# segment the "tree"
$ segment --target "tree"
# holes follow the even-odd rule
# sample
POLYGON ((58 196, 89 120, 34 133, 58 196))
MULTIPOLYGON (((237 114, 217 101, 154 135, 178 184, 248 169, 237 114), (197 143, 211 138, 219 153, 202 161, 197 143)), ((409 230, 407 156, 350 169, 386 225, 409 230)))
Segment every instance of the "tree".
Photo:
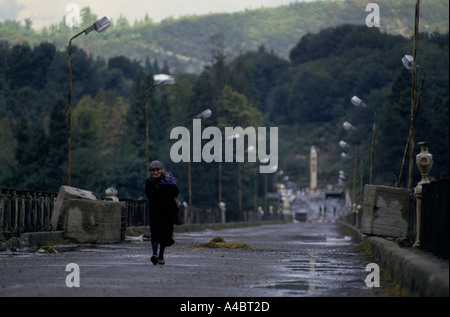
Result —
MULTIPOLYGON (((253 127, 257 132, 257 128, 262 125, 262 118, 261 114, 257 108, 248 102, 247 98, 243 95, 235 91, 230 86, 225 86, 222 91, 220 99, 216 101, 214 108, 217 113, 218 128, 223 129, 226 127, 241 127, 244 129, 253 127)), ((251 187, 242 185, 246 182, 249 183, 249 179, 254 173, 252 168, 255 168, 255 163, 243 163, 233 164, 237 168, 232 168, 230 164, 224 163, 225 168, 221 169, 222 187, 222 193, 223 201, 226 201, 230 208, 240 209, 245 208, 242 204, 242 197, 253 197, 251 187), (238 193, 244 196, 238 196, 235 189, 239 187, 238 193)), ((248 150, 249 144, 243 146, 248 150)))
POLYGON ((0 144, 2 144, 2 151, 0 151, 0 182, 10 179, 12 176, 12 171, 14 170, 16 162, 15 161, 14 154, 17 144, 12 131, 9 118, 5 117, 0 120, 0 144))
POLYGON ((15 153, 15 159, 17 163, 14 169, 13 174, 13 178, 11 182, 11 186, 19 188, 24 188, 25 184, 25 179, 30 173, 29 163, 31 162, 32 154, 29 149, 30 135, 28 125, 26 120, 24 116, 20 114, 20 116, 14 130, 15 138, 17 141, 17 145, 15 153))
POLYGON ((72 136, 71 166, 72 170, 72 186, 83 188, 89 190, 94 190, 96 187, 97 179, 101 174, 104 167, 103 160, 100 149, 101 147, 101 141, 100 137, 102 133, 102 128, 100 123, 98 110, 92 106, 92 99, 86 96, 81 99, 73 113, 72 136))
MULTIPOLYGON (((144 164, 145 162, 145 143, 146 139, 145 134, 146 121, 145 110, 146 99, 145 97, 147 89, 153 85, 153 75, 147 75, 140 71, 134 80, 133 89, 130 105, 127 110, 125 121, 125 142, 124 151, 127 153, 134 153, 140 157, 144 158, 144 164)), ((155 102, 155 98, 153 92, 149 94, 149 104, 152 110, 149 115, 149 119, 157 117, 153 109, 155 102)), ((155 120, 150 123, 156 122, 155 120)))
POLYGON ((46 157, 45 163, 42 167, 45 171, 45 177, 48 181, 47 191, 51 191, 58 192, 60 185, 65 184, 67 156, 66 157, 67 149, 67 135, 66 108, 66 103, 62 100, 57 100, 54 105, 50 117, 49 124, 49 128, 47 140, 48 144, 48 155, 44 156, 46 157))
POLYGON ((114 92, 106 92, 101 89, 93 101, 92 106, 98 114, 102 132, 100 136, 101 143, 100 147, 102 156, 104 156, 109 162, 109 159, 118 156, 122 153, 123 142, 125 123, 125 116, 128 108, 128 104, 126 104, 121 96, 119 96, 114 92))

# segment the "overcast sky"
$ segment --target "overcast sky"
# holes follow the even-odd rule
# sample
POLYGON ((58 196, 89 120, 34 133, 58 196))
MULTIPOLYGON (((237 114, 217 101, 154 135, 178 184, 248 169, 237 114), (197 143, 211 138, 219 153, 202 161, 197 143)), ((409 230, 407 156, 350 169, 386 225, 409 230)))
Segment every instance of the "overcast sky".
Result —
POLYGON ((117 19, 121 14, 126 17, 131 24, 144 18, 146 13, 153 21, 158 22, 167 17, 171 16, 175 18, 185 15, 195 14, 199 15, 214 12, 233 12, 264 7, 273 7, 301 1, 316 1, 314 0, 0 0, 0 21, 11 20, 24 21, 27 17, 32 20, 34 28, 38 29, 53 23, 59 23, 64 15, 68 15, 72 10, 66 11, 66 8, 69 3, 74 3, 78 5, 80 9, 86 6, 90 7, 93 13, 99 17, 106 16, 110 18, 117 19))

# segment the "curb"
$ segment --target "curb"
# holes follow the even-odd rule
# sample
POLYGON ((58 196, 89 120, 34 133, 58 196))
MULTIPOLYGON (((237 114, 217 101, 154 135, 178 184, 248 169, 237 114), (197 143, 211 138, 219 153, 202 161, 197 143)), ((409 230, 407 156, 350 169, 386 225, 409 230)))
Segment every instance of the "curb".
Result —
POLYGON ((20 239, 26 243, 28 247, 39 247, 47 244, 54 243, 56 242, 54 241, 62 241, 64 237, 63 235, 63 231, 54 231, 50 232, 35 232, 25 233, 21 234, 20 239))
POLYGON ((0 240, 0 251, 10 250, 14 251, 18 249, 25 248, 36 248, 59 241, 63 241, 63 231, 54 231, 50 232, 35 232, 23 233, 18 237, 9 237, 8 239, 0 240))
POLYGON ((423 250, 401 247, 395 243, 380 237, 372 236, 367 236, 354 227, 346 223, 339 223, 350 230, 354 239, 367 245, 379 262, 379 265, 389 270, 394 280, 413 294, 426 297, 449 297, 449 265, 448 261, 438 258, 423 250))

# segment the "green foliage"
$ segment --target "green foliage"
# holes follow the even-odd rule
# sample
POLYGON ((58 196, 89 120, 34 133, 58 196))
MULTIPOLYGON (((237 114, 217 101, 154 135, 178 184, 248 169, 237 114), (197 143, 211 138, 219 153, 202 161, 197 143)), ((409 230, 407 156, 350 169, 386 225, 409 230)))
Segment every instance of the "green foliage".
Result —
MULTIPOLYGON (((145 149, 145 120, 146 90, 153 85, 153 74, 175 72, 176 84, 168 87, 157 86, 148 95, 150 160, 160 159, 177 178, 182 201, 188 198, 187 163, 172 163, 169 154, 173 142, 169 137, 172 127, 191 125, 193 116, 210 107, 213 117, 202 120, 202 126, 279 127, 279 168, 299 186, 309 186, 309 148, 314 144, 319 152, 319 186, 336 182, 339 169, 352 176, 353 161, 340 159, 339 139, 351 144, 350 155, 359 154, 360 134, 345 131, 341 125, 348 120, 362 131, 364 144, 364 180, 368 182, 373 114, 366 109, 352 107, 350 100, 356 94, 377 112, 374 177, 374 184, 392 185, 399 170, 408 133, 410 117, 411 73, 402 67, 400 59, 405 54, 411 54, 413 44, 410 38, 386 33, 378 29, 338 23, 345 16, 353 25, 365 20, 365 13, 359 0, 340 2, 298 3, 275 9, 250 10, 232 15, 224 14, 169 19, 157 24, 148 19, 130 25, 123 17, 106 32, 96 36, 77 39, 72 51, 73 72, 72 161, 72 183, 102 196, 109 185, 116 187, 121 197, 143 197, 146 174, 145 149), (100 47, 106 48, 107 54, 100 53, 100 47)), ((67 156, 67 40, 74 32, 62 23, 38 33, 17 23, 0 23, 0 37, 6 38, 18 33, 24 42, 0 42, 0 138, 3 148, 0 158, 0 186, 56 191, 66 180, 67 156), (39 42, 44 38, 56 43, 39 42)), ((448 177, 449 145, 448 132, 448 69, 449 35, 437 33, 420 35, 418 64, 427 76, 416 121, 415 141, 428 141, 435 163, 430 176, 438 178, 448 177)), ((192 163, 192 189, 194 205, 218 206, 219 163, 192 163)), ((260 162, 241 164, 243 209, 252 210, 255 179, 259 205, 263 205, 266 182, 270 192, 274 186, 274 175, 253 175, 260 162)), ((238 164, 224 162, 221 167, 222 197, 231 213, 238 208, 238 164)), ((410 0, 396 2, 380 1, 385 30, 400 22, 400 33, 411 34, 403 15, 392 18, 394 12, 410 0)), ((429 13, 429 6, 443 11, 449 2, 434 1, 423 5, 423 29, 440 25, 441 13, 429 13)), ((86 9, 86 22, 97 17, 86 9)), ((415 170, 415 183, 419 174, 415 170)))

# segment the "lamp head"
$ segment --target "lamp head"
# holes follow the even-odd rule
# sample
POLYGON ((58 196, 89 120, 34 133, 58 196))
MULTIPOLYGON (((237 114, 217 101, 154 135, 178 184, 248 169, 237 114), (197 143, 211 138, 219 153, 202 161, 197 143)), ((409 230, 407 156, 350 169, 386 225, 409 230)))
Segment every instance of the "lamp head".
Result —
POLYGON ((200 118, 207 118, 211 117, 212 113, 213 112, 209 109, 207 109, 195 116, 195 118, 199 119, 200 118))
POLYGON ((97 21, 92 25, 84 30, 84 31, 86 35, 92 31, 95 30, 100 33, 101 32, 105 31, 110 25, 110 20, 105 16, 97 21))
POLYGON ((348 143, 342 140, 338 142, 340 143, 339 144, 341 148, 348 148, 349 147, 348 143))
POLYGON ((367 106, 361 99, 356 96, 353 96, 351 100, 351 102, 354 106, 358 107, 356 106, 362 106, 364 108, 367 106))
POLYGON ((175 80, 172 76, 164 74, 156 74, 158 75, 154 75, 153 78, 155 82, 156 85, 161 85, 159 84, 166 85, 171 85, 175 84, 175 80))
POLYGON ((94 23, 94 27, 97 32, 102 32, 108 28, 110 27, 110 21, 105 15, 104 17, 94 23))
POLYGON ((344 129, 349 130, 355 130, 356 128, 350 123, 346 121, 346 122, 343 123, 343 125, 344 129))
POLYGON ((413 61, 413 56, 409 55, 404 55, 401 60, 405 68, 408 68, 406 69, 411 70, 413 68, 413 64, 414 60, 413 61))

